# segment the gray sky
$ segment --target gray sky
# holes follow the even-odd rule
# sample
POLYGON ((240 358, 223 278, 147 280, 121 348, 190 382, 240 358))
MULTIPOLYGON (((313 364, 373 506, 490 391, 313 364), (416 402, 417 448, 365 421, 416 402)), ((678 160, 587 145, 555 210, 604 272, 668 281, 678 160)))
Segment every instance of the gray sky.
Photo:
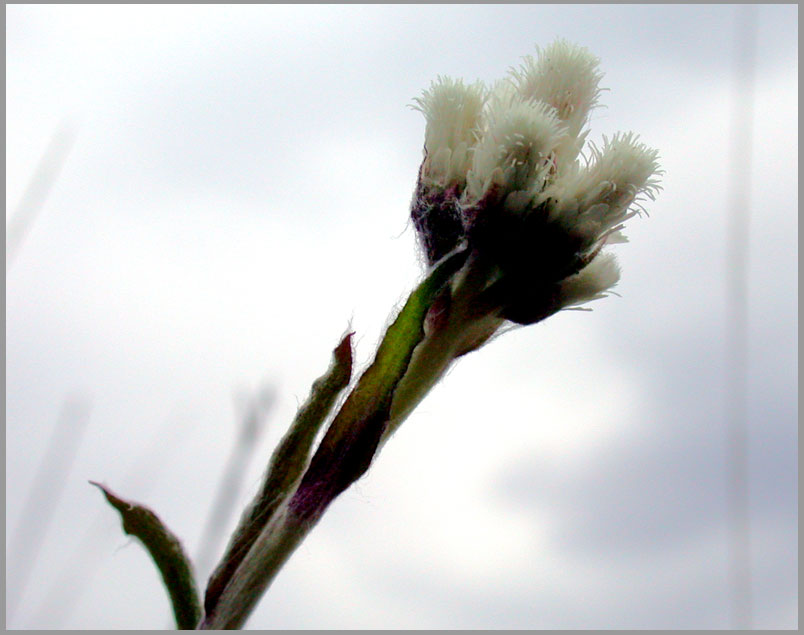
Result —
MULTIPOLYGON (((340 497, 274 582, 249 623, 250 628, 721 628, 728 627, 725 408, 726 235, 737 6, 724 5, 633 6, 451 5, 429 6, 7 6, 7 220, 17 206, 50 140, 65 120, 74 125, 75 143, 35 223, 6 272, 7 549, 66 399, 82 399, 91 408, 82 439, 11 627, 164 628, 169 622, 169 602, 142 547, 122 536, 117 517, 87 480, 96 480, 153 508, 194 553, 237 429, 232 395, 272 384, 279 396, 237 506, 245 505, 275 444, 347 327, 356 331, 358 360, 365 363, 389 317, 422 274, 407 214, 423 144, 424 118, 407 106, 438 74, 491 81, 558 36, 585 46, 601 58, 606 91, 592 116, 590 140, 632 129, 662 156, 664 190, 645 216, 628 221, 630 243, 615 248, 623 272, 617 296, 594 303, 594 312, 564 312, 534 326, 513 331, 459 362, 384 449, 367 476, 340 497)), ((797 6, 762 6, 757 9, 757 50, 750 207, 748 409, 754 615, 756 627, 797 628, 797 6)), ((9 552, 8 589, 22 576, 9 552)))

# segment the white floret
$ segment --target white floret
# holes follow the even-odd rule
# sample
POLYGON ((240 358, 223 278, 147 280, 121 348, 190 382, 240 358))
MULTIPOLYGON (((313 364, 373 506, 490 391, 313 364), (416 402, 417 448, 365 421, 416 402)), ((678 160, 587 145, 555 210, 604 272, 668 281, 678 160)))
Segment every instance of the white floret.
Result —
POLYGON ((446 77, 439 77, 420 97, 415 99, 414 107, 422 112, 426 117, 424 175, 430 179, 445 184, 464 181, 471 162, 471 149, 476 140, 486 97, 486 88, 480 81, 466 86, 462 80, 456 80, 446 77))

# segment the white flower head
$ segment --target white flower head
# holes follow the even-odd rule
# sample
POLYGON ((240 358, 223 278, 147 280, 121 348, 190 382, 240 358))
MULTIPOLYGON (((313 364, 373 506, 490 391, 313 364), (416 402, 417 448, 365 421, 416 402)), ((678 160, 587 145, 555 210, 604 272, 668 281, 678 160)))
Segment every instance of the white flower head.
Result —
POLYGON ((564 279, 560 285, 560 303, 564 308, 575 306, 608 296, 606 292, 616 285, 620 278, 620 271, 614 255, 608 253, 597 256, 585 267, 575 274, 564 279))
POLYGON ((544 103, 525 100, 504 88, 496 90, 487 109, 483 133, 474 150, 472 166, 467 179, 468 185, 467 193, 471 202, 480 199, 492 183, 502 187, 505 192, 540 190, 551 167, 552 153, 565 133, 553 109, 544 103))
POLYGON ((544 49, 537 48, 537 57, 526 56, 521 67, 510 71, 513 81, 521 95, 525 98, 544 102, 556 109, 557 116, 566 124, 570 136, 577 137, 587 122, 590 111, 596 104, 600 92, 599 83, 603 76, 599 69, 600 60, 585 48, 562 40, 558 40, 544 49))
POLYGON ((423 176, 431 181, 446 185, 464 182, 471 162, 471 149, 476 140, 486 96, 486 88, 480 81, 466 86, 463 81, 440 76, 438 80, 431 83, 430 88, 424 91, 421 97, 414 99, 415 104, 414 108, 422 112, 426 119, 425 144, 425 160, 423 166, 423 176))
POLYGON ((534 323, 562 308, 572 307, 604 296, 619 281, 619 269, 613 256, 600 254, 604 245, 627 241, 621 231, 626 220, 639 213, 643 198, 653 199, 660 188, 658 152, 641 143, 634 133, 619 133, 583 150, 588 134, 589 117, 601 94, 599 60, 585 48, 559 40, 531 56, 488 91, 480 83, 467 86, 457 80, 438 78, 416 103, 427 119, 426 153, 410 215, 425 247, 431 265, 457 246, 464 246, 478 257, 476 267, 488 267, 489 286, 482 291, 484 307, 495 305, 496 316, 520 324, 534 323))
POLYGON ((602 149, 589 143, 589 160, 585 167, 571 171, 546 194, 555 195, 559 202, 555 212, 560 221, 577 227, 589 235, 590 244, 609 237, 611 242, 617 241, 622 242, 622 236, 618 234, 623 222, 635 215, 641 208, 638 202, 644 198, 654 199, 657 192, 661 189, 658 178, 663 172, 658 165, 658 151, 650 148, 639 141, 637 135, 630 133, 616 133, 611 139, 605 137, 602 149))

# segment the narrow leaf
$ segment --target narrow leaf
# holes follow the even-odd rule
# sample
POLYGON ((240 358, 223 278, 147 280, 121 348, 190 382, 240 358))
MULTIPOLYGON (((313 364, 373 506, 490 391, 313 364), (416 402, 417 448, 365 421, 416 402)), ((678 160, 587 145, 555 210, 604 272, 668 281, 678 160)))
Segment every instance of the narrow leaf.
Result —
POLYGON ((261 490, 242 517, 224 556, 210 578, 205 595, 205 610, 208 615, 213 612, 220 594, 262 530, 269 522, 283 502, 294 493, 308 464, 311 448, 317 433, 330 412, 338 396, 351 380, 352 364, 351 338, 354 333, 348 333, 333 352, 333 359, 328 371, 313 384, 310 396, 298 412, 289 429, 273 453, 261 490))
POLYGON ((201 605, 190 562, 183 550, 180 542, 176 537, 151 510, 141 505, 123 500, 99 483, 89 482, 102 490, 108 502, 120 513, 125 533, 136 537, 144 544, 159 570, 169 594, 178 628, 184 630, 194 630, 201 619, 201 605))

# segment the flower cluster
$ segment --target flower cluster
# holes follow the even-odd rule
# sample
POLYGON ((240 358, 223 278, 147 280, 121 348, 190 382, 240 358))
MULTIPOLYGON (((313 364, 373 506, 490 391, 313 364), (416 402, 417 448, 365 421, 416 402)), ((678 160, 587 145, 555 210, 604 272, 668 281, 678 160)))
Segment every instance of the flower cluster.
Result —
POLYGON ((604 245, 626 240, 620 232, 624 222, 638 212, 641 199, 654 197, 659 188, 657 152, 643 145, 633 133, 613 135, 599 146, 586 142, 589 115, 601 94, 599 60, 584 48, 559 40, 530 57, 492 88, 439 76, 414 104, 426 117, 424 156, 410 213, 429 265, 459 248, 468 249, 486 273, 482 298, 503 319, 522 324, 537 322, 558 310, 604 296, 620 277, 614 256, 599 253, 604 245))

